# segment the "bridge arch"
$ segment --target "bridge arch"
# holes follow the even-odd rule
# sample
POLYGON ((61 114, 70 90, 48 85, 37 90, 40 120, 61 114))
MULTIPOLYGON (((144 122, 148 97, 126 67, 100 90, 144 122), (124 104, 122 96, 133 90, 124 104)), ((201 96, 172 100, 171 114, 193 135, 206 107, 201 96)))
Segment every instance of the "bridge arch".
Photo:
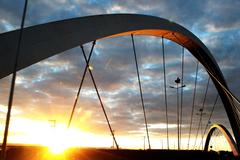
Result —
MULTIPOLYGON (((232 102, 232 98, 229 94, 227 84, 219 68, 217 63, 208 49, 194 34, 178 24, 162 18, 151 16, 132 14, 111 14, 109 15, 102 15, 83 17, 64 20, 28 27, 23 29, 23 33, 22 42, 20 48, 20 55, 17 68, 19 70, 52 56, 72 48, 92 41, 110 37, 123 36, 132 34, 135 35, 149 35, 166 38, 179 44, 188 49, 197 60, 204 66, 216 87, 221 98, 228 116, 231 126, 232 127, 238 148, 240 148, 240 125, 238 122, 238 117, 234 111, 234 107, 232 102)), ((21 30, 16 30, 10 32, 4 33, 0 35, 0 78, 7 76, 13 72, 15 55, 17 48, 17 40, 21 30)))
POLYGON ((230 133, 228 131, 223 125, 219 124, 213 124, 210 128, 208 133, 207 136, 204 148, 204 151, 208 151, 209 145, 210 140, 213 133, 217 128, 224 136, 229 144, 234 155, 235 156, 239 156, 239 152, 236 144, 230 133))

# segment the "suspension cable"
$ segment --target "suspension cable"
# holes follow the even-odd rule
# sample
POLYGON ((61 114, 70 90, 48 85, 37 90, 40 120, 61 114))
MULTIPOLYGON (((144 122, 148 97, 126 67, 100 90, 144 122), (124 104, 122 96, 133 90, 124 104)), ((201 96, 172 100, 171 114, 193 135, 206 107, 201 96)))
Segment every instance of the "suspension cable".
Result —
MULTIPOLYGON (((102 101, 97 87, 96 83, 91 70, 89 66, 89 63, 87 68, 90 74, 92 81, 94 85, 94 87, 96 91, 101 107, 105 117, 110 131, 114 141, 117 148, 118 150, 119 148, 118 144, 117 142, 113 131, 110 123, 106 112, 102 101)), ((88 61, 83 47, 82 46, 82 52, 86 63, 87 65, 88 61)))
POLYGON ((203 145, 203 139, 206 133, 208 127, 210 123, 210 121, 211 119, 216 105, 219 97, 219 95, 216 96, 216 97, 211 111, 207 122, 203 133, 202 138, 200 145, 200 147, 202 143, 203 145))
POLYGON ((200 116, 198 125, 197 129, 196 138, 195 136, 194 148, 195 148, 197 140, 200 127, 201 125, 202 127, 202 119, 203 113, 205 106, 206 98, 209 86, 210 79, 210 75, 208 78, 207 85, 205 92, 203 101, 202 108, 200 108, 200 116))
POLYGON ((18 39, 17 46, 16 55, 14 60, 13 73, 11 83, 10 94, 9 92, 8 108, 6 118, 4 134, 3 141, 1 149, 1 160, 5 160, 6 158, 6 151, 7 143, 8 133, 10 121, 11 116, 11 112, 13 100, 15 86, 15 82, 17 74, 16 72, 17 72, 18 63, 21 47, 23 34, 23 30, 25 22, 25 20, 27 9, 28 0, 25 0, 25 1, 22 18, 21 23, 20 31, 18 39))
MULTIPOLYGON (((93 50, 96 42, 96 40, 95 40, 92 45, 91 50, 88 57, 85 68, 84 69, 84 70, 80 84, 78 90, 77 95, 76 95, 72 110, 68 124, 68 128, 70 127, 74 113, 78 100, 81 90, 86 74, 87 69, 89 65, 90 59, 92 55, 93 50)), ((81 48, 83 51, 83 47, 81 44, 81 48)))
MULTIPOLYGON (((181 143, 181 137, 182 123, 182 116, 183 112, 182 114, 183 100, 183 87, 181 87, 181 98, 180 113, 180 145, 181 143)), ((184 81, 183 77, 184 79, 183 73, 184 75, 184 47, 182 47, 182 64, 181 68, 182 66, 181 75, 181 86, 183 86, 183 79, 184 81)))
MULTIPOLYGON (((231 99, 232 98, 239 104, 240 104, 240 100, 235 96, 234 96, 233 92, 232 94, 231 91, 224 86, 208 69, 205 70, 213 77, 211 78, 214 78, 219 85, 227 92, 230 97, 231 95, 231 99)), ((237 107, 236 105, 235 107, 237 107)))
POLYGON ((169 140, 168 125, 168 107, 167 98, 166 83, 166 73, 165 58, 165 52, 164 43, 164 39, 162 36, 162 51, 163 55, 162 53, 163 57, 163 64, 164 80, 164 89, 165 95, 164 93, 165 97, 165 103, 166 119, 166 123, 167 139, 167 147, 169 150, 169 140))
POLYGON ((188 148, 189 150, 189 145, 191 136, 192 126, 193 116, 195 105, 196 90, 197 82, 198 75, 198 71, 199 61, 197 61, 196 69, 195 80, 194 90, 193 97, 192 108, 191 113, 190 126, 188 140, 188 148))
MULTIPOLYGON (((225 93, 229 93, 227 94, 232 98, 239 104, 240 104, 240 100, 235 96, 231 93, 231 91, 224 86, 208 69, 205 70, 213 77, 211 78, 214 78, 217 83, 227 92, 225 93)), ((233 105, 235 108, 236 109, 240 112, 240 109, 237 105, 236 107, 233 103, 233 105)))
POLYGON ((141 99, 142 107, 144 115, 145 124, 146 130, 148 141, 149 149, 151 149, 150 139, 149 138, 148 125, 146 115, 144 101, 143 97, 142 90, 141 82, 139 72, 138 63, 136 54, 136 50, 135 47, 133 34, 131 34, 132 43, 133 47, 133 51, 135 60, 136 67, 138 80, 139 88, 141 99))

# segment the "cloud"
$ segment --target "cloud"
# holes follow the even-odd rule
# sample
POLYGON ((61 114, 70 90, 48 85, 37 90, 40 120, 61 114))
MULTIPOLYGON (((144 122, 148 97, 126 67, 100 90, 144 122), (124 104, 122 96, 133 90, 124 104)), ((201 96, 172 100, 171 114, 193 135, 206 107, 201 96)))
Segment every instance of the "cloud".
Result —
MULTIPOLYGON (((231 90, 238 96, 240 96, 238 78, 240 68, 238 64, 239 50, 239 12, 239 1, 233 1, 229 2, 223 1, 175 1, 147 1, 143 0, 113 1, 102 0, 98 1, 92 0, 50 1, 45 0, 41 1, 30 1, 28 8, 26 20, 26 26, 34 25, 53 21, 82 16, 109 13, 134 13, 158 16, 177 22, 186 27, 202 39, 213 54, 227 79, 231 90)), ((60 123, 67 124, 69 117, 86 64, 80 48, 76 47, 51 58, 42 61, 18 72, 14 100, 14 108, 19 111, 19 115, 32 119, 56 119, 60 123)), ((145 127, 133 52, 130 35, 124 37, 112 38, 97 41, 90 64, 93 68, 92 72, 96 82, 110 122, 118 135, 145 135, 145 127)), ((136 49, 147 119, 151 135, 165 134, 166 114, 164 91, 162 50, 161 38, 142 36, 134 37, 136 49)), ((89 72, 87 72, 77 106, 73 121, 74 126, 82 128, 87 131, 93 132, 97 131, 101 134, 109 134, 108 126, 97 97, 89 72)), ((181 76, 181 46, 166 40, 165 42, 168 108, 168 117, 171 135, 176 135, 177 111, 177 96, 176 89, 170 89, 168 85, 175 85, 174 79, 181 76)), ((196 59, 185 49, 184 83, 186 86, 183 91, 183 113, 182 134, 188 136, 193 98, 194 85, 196 68, 196 59)), ((0 20, 0 32, 4 32, 19 28, 23 5, 23 1, 16 3, 4 0, 0 2, 0 14, 4 16, 0 20)), ((199 118, 196 114, 202 106, 208 76, 203 66, 199 65, 199 69, 196 94, 195 109, 193 113, 193 132, 195 134, 199 118)), ((211 81, 204 109, 207 115, 203 117, 203 126, 206 124, 217 92, 211 81)), ((0 80, 0 99, 1 103, 0 110, 7 104, 11 78, 10 76, 0 80)), ((230 127, 221 101, 217 105, 212 122, 219 122, 230 127)), ((83 45, 88 56, 91 47, 91 43, 83 45)))
POLYGON ((11 3, 11 2, 7 0, 4 0, 0 2, 0 6, 1 6, 0 10, 0 14, 2 15, 0 19, 0 33, 6 32, 12 30, 20 28, 21 16, 22 14, 23 4, 22 2, 24 1, 18 1, 15 3, 11 3))
POLYGON ((208 16, 208 21, 206 18, 205 22, 207 22, 205 26, 207 31, 212 32, 219 32, 223 31, 236 29, 240 27, 239 18, 240 17, 236 16, 240 14, 240 12, 238 8, 240 7, 240 2, 238 1, 230 0, 232 1, 226 1, 223 0, 219 1, 208 1, 207 4, 206 12, 208 16))

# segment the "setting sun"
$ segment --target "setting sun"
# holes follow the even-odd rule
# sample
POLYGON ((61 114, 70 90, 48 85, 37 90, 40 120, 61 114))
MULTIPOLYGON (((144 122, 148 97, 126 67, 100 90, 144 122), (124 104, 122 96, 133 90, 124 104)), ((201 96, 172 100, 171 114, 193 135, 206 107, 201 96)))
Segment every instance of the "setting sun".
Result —
POLYGON ((66 138, 60 134, 59 135, 53 136, 52 137, 49 141, 47 145, 49 149, 50 152, 54 154, 60 154, 64 152, 67 148, 71 147, 71 144, 64 140, 66 138))
POLYGON ((55 128, 51 128, 52 130, 51 134, 47 135, 47 137, 44 137, 45 141, 45 143, 43 140, 43 145, 46 145, 53 154, 60 154, 64 152, 67 149, 71 147, 75 147, 79 145, 77 142, 77 137, 81 135, 80 130, 72 129, 71 128, 69 129, 65 127, 61 126, 55 128))

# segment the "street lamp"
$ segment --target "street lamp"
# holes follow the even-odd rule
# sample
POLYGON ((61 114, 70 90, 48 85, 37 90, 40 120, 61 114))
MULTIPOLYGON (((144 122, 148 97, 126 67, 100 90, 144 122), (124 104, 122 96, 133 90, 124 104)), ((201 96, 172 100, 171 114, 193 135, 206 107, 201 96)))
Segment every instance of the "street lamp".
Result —
POLYGON ((51 122, 51 127, 54 128, 56 128, 56 120, 54 118, 53 120, 48 120, 50 124, 51 122))
MULTIPOLYGON (((114 150, 114 144, 115 142, 113 137, 112 147, 114 150)), ((113 136, 115 132, 115 131, 116 130, 112 130, 113 136)))
MULTIPOLYGON (((203 108, 200 108, 199 111, 200 112, 195 114, 199 116, 200 116, 200 122, 199 123, 200 127, 199 125, 200 129, 200 131, 203 139, 204 134, 203 136, 202 132, 202 116, 207 114, 204 112, 203 113, 203 108)), ((203 149, 203 144, 201 141, 200 146, 201 148, 201 144, 203 149)), ((209 125, 209 120, 208 123, 209 125)))
POLYGON ((143 148, 145 151, 145 135, 144 138, 144 143, 143 148))
POLYGON ((176 81, 175 79, 176 87, 174 86, 169 86, 170 88, 175 89, 176 89, 177 93, 177 127, 178 141, 178 150, 180 150, 180 133, 179 135, 180 131, 180 127, 179 116, 179 93, 178 89, 181 88, 185 87, 187 85, 183 85, 179 86, 179 85, 181 81, 179 77, 177 77, 176 81))

